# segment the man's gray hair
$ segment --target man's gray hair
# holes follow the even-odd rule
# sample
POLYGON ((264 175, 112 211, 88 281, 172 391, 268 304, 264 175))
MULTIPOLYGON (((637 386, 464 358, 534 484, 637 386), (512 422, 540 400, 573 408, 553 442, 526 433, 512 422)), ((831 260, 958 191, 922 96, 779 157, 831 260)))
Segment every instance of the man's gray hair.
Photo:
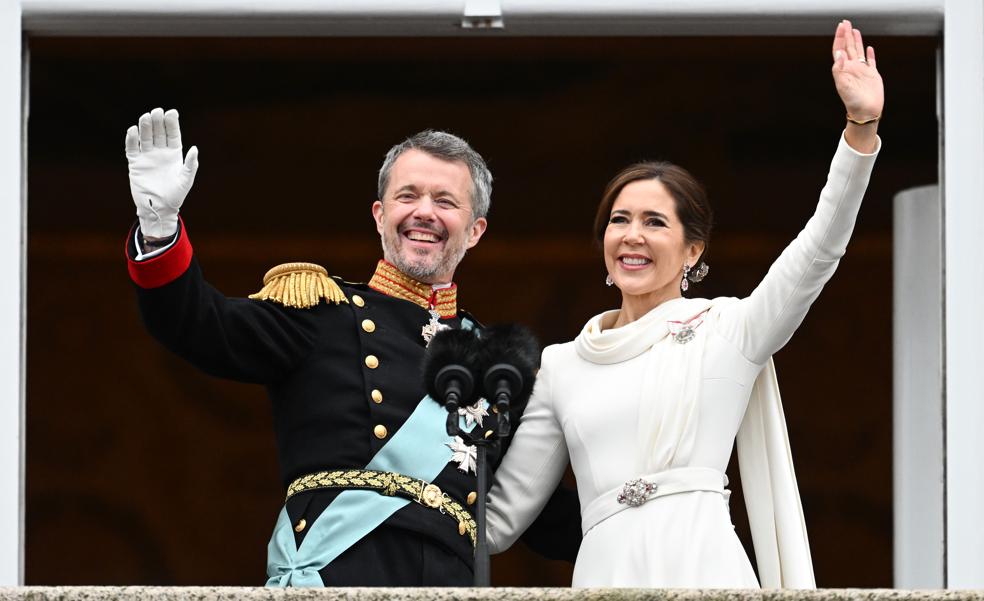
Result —
POLYGON ((483 158, 464 139, 444 131, 426 130, 413 135, 389 150, 379 171, 378 184, 378 198, 382 200, 389 183, 392 167, 399 156, 408 150, 417 149, 437 158, 451 162, 462 162, 467 165, 472 179, 471 201, 473 220, 487 215, 490 203, 492 184, 492 176, 483 158))

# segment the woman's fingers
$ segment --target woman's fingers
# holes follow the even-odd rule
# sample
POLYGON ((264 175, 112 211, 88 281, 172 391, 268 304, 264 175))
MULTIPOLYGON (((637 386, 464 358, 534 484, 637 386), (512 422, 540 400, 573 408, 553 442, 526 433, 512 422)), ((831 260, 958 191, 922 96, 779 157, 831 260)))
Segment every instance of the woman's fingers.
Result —
POLYGON ((844 20, 844 49, 847 56, 847 60, 852 61, 857 59, 858 57, 856 44, 853 35, 853 28, 849 20, 844 20))
POLYGON ((867 62, 870 67, 876 68, 876 64, 875 51, 873 46, 868 46, 867 51, 867 62))
POLYGON ((853 27, 850 21, 845 19, 838 24, 832 46, 832 57, 835 64, 839 64, 840 60, 849 61, 856 61, 874 66, 874 47, 865 48, 861 32, 853 27))
POLYGON ((832 48, 832 58, 836 63, 841 53, 845 52, 846 46, 844 33, 845 29, 845 24, 842 20, 837 27, 833 41, 832 48))
POLYGON ((859 60, 865 60, 865 48, 863 43, 861 34, 860 30, 856 29, 852 29, 854 47, 855 47, 856 58, 859 60))

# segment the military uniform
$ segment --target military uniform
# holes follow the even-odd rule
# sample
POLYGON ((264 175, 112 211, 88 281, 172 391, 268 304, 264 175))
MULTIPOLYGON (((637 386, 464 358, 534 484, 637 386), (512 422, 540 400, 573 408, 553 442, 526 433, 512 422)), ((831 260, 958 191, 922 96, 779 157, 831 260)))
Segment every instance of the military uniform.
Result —
MULTIPOLYGON (((470 317, 457 309, 456 286, 436 291, 381 261, 370 282, 356 285, 310 271, 317 266, 287 267, 268 274, 265 288, 253 299, 225 297, 204 280, 182 222, 172 246, 162 254, 138 262, 133 230, 128 238, 129 273, 137 286, 139 306, 147 328, 164 346, 213 376, 265 385, 271 400, 280 469, 285 489, 299 478, 331 470, 361 470, 396 435, 425 395, 420 371, 425 349, 424 329, 429 326, 459 327, 470 317)), ((474 521, 416 500, 402 507, 318 572, 325 585, 471 586, 472 582, 474 521)), ((554 499, 540 524, 531 529, 530 546, 549 557, 573 560, 580 541, 580 517, 576 498, 567 493, 554 499)), ((290 496, 284 508, 298 547, 320 515, 345 488, 317 488, 290 496)), ((470 512, 474 510, 476 475, 451 460, 432 481, 449 502, 470 512)), ((483 417, 479 432, 494 429, 497 416, 491 412, 483 417)), ((500 452, 489 452, 490 466, 498 465, 500 452)))

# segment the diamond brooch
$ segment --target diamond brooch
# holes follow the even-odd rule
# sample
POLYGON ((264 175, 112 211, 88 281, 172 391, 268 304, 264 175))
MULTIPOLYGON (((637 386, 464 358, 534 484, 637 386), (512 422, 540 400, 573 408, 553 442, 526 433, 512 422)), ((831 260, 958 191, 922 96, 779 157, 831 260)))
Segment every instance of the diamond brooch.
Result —
POLYGON ((624 484, 621 492, 616 499, 618 503, 628 505, 632 507, 637 507, 645 503, 650 495, 656 491, 657 486, 641 479, 635 479, 629 481, 624 484))
POLYGON ((681 329, 672 335, 675 342, 681 344, 685 344, 692 340, 695 336, 695 332, 693 327, 689 325, 684 325, 681 329))
POLYGON ((706 311, 692 318, 688 322, 672 321, 667 321, 667 327, 671 336, 676 343, 685 344, 694 339, 696 335, 696 328, 702 324, 706 311))

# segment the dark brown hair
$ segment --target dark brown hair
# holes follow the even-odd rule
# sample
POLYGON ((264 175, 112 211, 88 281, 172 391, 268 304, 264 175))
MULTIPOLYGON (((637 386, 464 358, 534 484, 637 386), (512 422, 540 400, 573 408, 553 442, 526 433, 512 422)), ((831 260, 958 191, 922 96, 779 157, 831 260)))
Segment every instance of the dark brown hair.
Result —
POLYGON ((677 216, 684 229, 684 238, 687 243, 704 242, 704 250, 702 257, 707 253, 713 221, 713 213, 704 187, 684 168, 668 162, 642 162, 631 165, 619 172, 607 185, 598 208, 594 224, 595 240, 602 245, 614 203, 625 186, 635 181, 654 180, 661 182, 673 198, 677 216))

